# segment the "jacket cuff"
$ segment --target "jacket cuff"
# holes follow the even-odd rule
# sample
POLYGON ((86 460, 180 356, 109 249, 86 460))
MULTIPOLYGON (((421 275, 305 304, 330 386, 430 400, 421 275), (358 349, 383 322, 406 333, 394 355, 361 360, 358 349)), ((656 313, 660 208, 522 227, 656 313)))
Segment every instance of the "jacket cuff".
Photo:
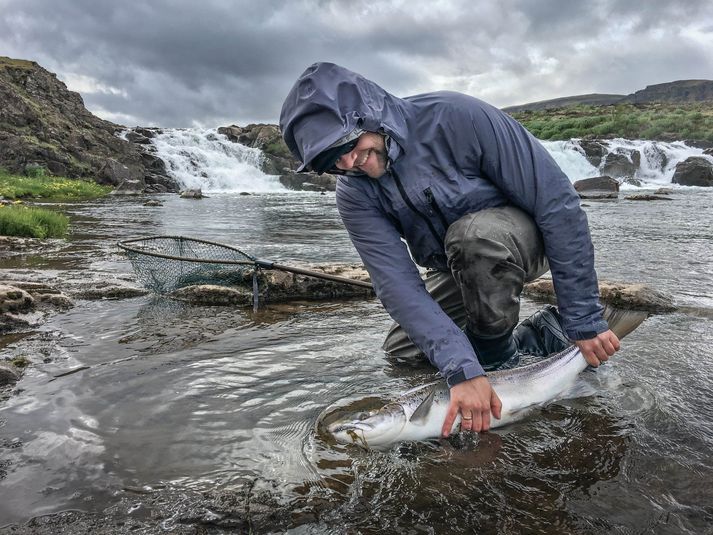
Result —
POLYGON ((570 339, 574 341, 594 338, 599 334, 608 330, 609 327, 606 321, 602 319, 584 328, 578 329, 567 329, 566 333, 570 339))
POLYGON ((449 388, 451 388, 456 385, 479 376, 486 376, 485 372, 479 362, 475 362, 464 367, 460 370, 451 374, 446 377, 446 382, 449 388))

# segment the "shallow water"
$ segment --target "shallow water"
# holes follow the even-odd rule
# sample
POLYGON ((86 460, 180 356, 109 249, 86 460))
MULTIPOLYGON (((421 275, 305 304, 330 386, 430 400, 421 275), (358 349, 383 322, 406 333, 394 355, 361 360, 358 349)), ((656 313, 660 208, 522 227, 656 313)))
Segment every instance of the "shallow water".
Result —
MULTIPOLYGON (((0 474, 0 525, 23 522, 31 517, 70 509, 100 511, 126 496, 127 489, 146 487, 199 490, 240 488, 247 484, 267 490, 293 515, 290 530, 296 533, 471 533, 475 531, 507 533, 709 533, 713 522, 713 379, 713 191, 680 188, 669 201, 587 203, 601 279, 646 283, 671 293, 683 311, 651 317, 624 341, 623 348, 610 364, 582 375, 581 397, 557 402, 513 426, 479 436, 396 446, 386 454, 327 444, 312 429, 321 409, 344 397, 361 394, 389 395, 433 377, 428 368, 405 368, 387 361, 379 348, 390 320, 376 300, 272 305, 256 313, 243 309, 189 306, 151 296, 123 300, 79 301, 73 309, 55 316, 27 338, 0 340, 1 356, 29 353, 35 363, 0 410, 0 474), (54 375, 81 366, 89 369, 52 380, 54 375)), ((283 263, 359 261, 336 215, 333 195, 279 193, 244 196, 225 194, 197 201, 163 195, 164 207, 144 207, 139 199, 112 199, 64 207, 74 221, 72 238, 49 254, 1 260, 0 267, 44 269, 53 272, 93 270, 108 278, 130 275, 131 267, 115 247, 115 239, 160 234, 184 234, 232 244, 259 258, 283 263)), ((524 301, 523 317, 539 305, 524 301)))

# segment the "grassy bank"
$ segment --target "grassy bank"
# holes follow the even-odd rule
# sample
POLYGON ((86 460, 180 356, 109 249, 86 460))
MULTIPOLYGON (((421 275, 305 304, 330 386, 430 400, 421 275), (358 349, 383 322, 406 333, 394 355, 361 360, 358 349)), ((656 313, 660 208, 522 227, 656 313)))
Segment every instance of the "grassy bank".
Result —
POLYGON ((112 188, 91 182, 60 177, 53 177, 43 176, 41 172, 34 176, 28 176, 14 175, 0 169, 0 196, 10 199, 17 199, 36 198, 48 200, 65 201, 86 200, 101 197, 109 193, 112 188))
POLYGON ((573 138, 602 138, 621 137, 629 139, 644 139, 670 141, 681 140, 696 140, 713 142, 713 106, 704 103, 688 104, 675 104, 656 103, 641 105, 626 104, 609 106, 578 106, 566 108, 513 113, 512 116, 520 122, 538 138, 546 140, 565 140, 573 138))
MULTIPOLYGON (((92 182, 61 177, 45 177, 42 169, 36 169, 33 176, 15 175, 0 169, 0 197, 18 201, 25 199, 40 199, 50 201, 75 201, 93 199, 106 195, 111 191, 110 187, 102 186, 92 182)), ((70 221, 66 216, 51 209, 24 206, 20 204, 0 205, 0 235, 39 238, 59 238, 67 236, 70 221)))
POLYGON ((20 205, 0 205, 0 235, 39 238, 60 238, 66 236, 69 226, 69 220, 67 216, 48 209, 28 207, 20 205))

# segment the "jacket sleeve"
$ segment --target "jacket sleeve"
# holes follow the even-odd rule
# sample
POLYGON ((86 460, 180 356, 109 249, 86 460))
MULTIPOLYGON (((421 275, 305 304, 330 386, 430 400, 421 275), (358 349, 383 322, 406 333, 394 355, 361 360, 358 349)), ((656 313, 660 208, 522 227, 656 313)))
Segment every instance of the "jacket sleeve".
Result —
POLYGON ((413 342, 439 370, 450 386, 484 374, 470 343, 465 335, 429 294, 413 261, 396 228, 367 193, 347 180, 339 179, 337 187, 337 208, 353 243, 370 275, 375 292, 390 315, 405 331, 413 342))
POLYGON ((586 215, 580 206, 579 197, 569 179, 538 140, 533 137, 522 125, 500 110, 476 100, 468 127, 475 129, 476 152, 480 153, 481 172, 500 188, 511 202, 532 215, 542 234, 558 303, 568 336, 574 340, 587 339, 607 330, 608 326, 602 315, 597 278, 594 266, 594 252, 586 215))

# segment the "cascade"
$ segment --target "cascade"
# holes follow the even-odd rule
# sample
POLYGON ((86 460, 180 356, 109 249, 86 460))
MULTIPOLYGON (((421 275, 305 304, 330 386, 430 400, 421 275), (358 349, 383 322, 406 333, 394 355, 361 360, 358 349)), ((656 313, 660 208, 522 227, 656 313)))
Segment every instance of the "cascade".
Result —
POLYGON ((286 191, 276 176, 264 174, 260 169, 263 157, 262 151, 229 141, 226 136, 217 133, 217 129, 207 129, 192 128, 188 129, 164 129, 151 140, 156 150, 156 155, 165 161, 168 172, 186 189, 200 188, 205 192, 265 192, 286 191))

